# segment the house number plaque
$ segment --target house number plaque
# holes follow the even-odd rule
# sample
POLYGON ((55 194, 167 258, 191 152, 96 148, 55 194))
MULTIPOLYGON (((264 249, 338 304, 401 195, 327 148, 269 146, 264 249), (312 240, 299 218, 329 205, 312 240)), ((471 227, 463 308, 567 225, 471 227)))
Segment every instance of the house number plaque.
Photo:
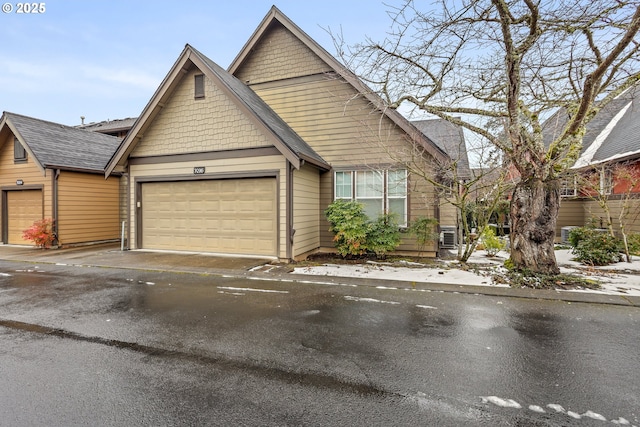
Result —
POLYGON ((196 174, 204 174, 205 172, 205 167, 194 167, 193 173, 196 174))

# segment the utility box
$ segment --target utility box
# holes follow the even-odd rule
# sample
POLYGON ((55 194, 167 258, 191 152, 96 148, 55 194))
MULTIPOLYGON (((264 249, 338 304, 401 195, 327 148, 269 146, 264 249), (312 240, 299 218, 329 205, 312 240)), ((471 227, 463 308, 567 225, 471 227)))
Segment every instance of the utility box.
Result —
POLYGON ((440 247, 444 249, 455 249, 457 246, 457 231, 456 226, 440 226, 440 247))

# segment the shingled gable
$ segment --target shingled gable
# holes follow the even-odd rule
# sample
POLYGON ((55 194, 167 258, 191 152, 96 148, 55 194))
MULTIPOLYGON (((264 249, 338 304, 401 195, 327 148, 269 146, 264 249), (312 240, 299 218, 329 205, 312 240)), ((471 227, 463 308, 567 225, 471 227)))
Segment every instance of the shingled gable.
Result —
POLYGON ((123 141, 107 166, 106 175, 110 173, 119 165, 123 165, 129 155, 155 117, 162 108, 164 103, 170 96, 183 75, 188 70, 190 63, 194 65, 231 98, 233 102, 246 113, 249 118, 273 140, 274 145, 291 163, 297 169, 305 162, 312 164, 323 170, 329 170, 330 166, 310 147, 251 89, 237 79, 194 48, 187 44, 178 59, 149 102, 127 136, 123 141))
POLYGON ((407 119, 395 110, 386 106, 383 100, 368 87, 352 72, 345 67, 322 47, 310 37, 276 7, 273 6, 228 68, 229 72, 234 75, 241 67, 270 26, 278 23, 282 25, 296 37, 343 79, 353 87, 383 114, 399 127, 415 142, 424 146, 427 152, 439 161, 449 161, 448 154, 410 123, 407 119))
MULTIPOLYGON (((640 87, 636 86, 629 89, 600 109, 593 119, 587 124, 580 154, 572 169, 588 168, 603 163, 611 161, 621 161, 640 156, 640 147, 637 142, 640 131, 640 100, 638 96, 640 92, 640 87)), ((544 144, 548 147, 553 140, 562 132, 569 118, 565 109, 559 109, 544 123, 543 128, 544 144)))
POLYGON ((0 132, 4 132, 6 128, 10 129, 44 175, 46 169, 59 169, 92 173, 104 173, 105 166, 121 142, 118 138, 73 127, 8 112, 4 112, 0 124, 0 132))

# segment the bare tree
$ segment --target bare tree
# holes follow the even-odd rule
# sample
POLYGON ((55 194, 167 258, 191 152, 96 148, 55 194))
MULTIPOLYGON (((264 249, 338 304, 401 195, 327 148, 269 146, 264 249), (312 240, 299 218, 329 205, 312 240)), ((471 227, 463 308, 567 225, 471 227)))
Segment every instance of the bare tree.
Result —
POLYGON ((580 174, 578 180, 583 196, 590 198, 596 202, 604 215, 606 229, 612 237, 616 237, 614 222, 614 216, 617 221, 617 229, 622 240, 623 248, 627 262, 631 262, 631 254, 628 237, 633 224, 640 215, 640 168, 636 163, 621 163, 605 164, 594 167, 591 171, 580 174))
POLYGON ((387 38, 380 42, 370 40, 345 50, 337 40, 344 62, 378 92, 392 109, 407 105, 455 123, 485 138, 501 149, 520 178, 513 191, 510 211, 511 225, 511 258, 515 267, 541 273, 558 274, 553 245, 560 199, 559 178, 575 161, 580 151, 586 124, 608 102, 640 79, 638 31, 640 27, 640 2, 636 0, 545 1, 539 0, 440 0, 432 7, 409 0, 399 7, 391 7, 392 26, 387 38), (542 122, 560 107, 567 112, 568 119, 554 139, 545 144, 542 122))

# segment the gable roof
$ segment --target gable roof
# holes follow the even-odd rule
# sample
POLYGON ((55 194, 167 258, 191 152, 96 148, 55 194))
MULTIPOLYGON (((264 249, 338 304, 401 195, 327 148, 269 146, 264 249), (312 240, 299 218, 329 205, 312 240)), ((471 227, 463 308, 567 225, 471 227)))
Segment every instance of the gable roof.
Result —
POLYGON ((461 127, 443 119, 428 119, 426 120, 412 121, 411 123, 420 131, 447 153, 451 160, 457 162, 457 174, 460 179, 470 179, 472 175, 469 163, 467 149, 463 130, 461 127))
POLYGON ((44 174, 45 168, 52 168, 97 173, 103 173, 107 163, 120 143, 120 139, 115 137, 17 114, 8 112, 4 112, 0 121, 0 131, 4 131, 5 127, 11 130, 44 174))
POLYGON ((235 74, 247 59, 253 50, 272 25, 279 24, 283 26, 296 37, 336 73, 353 87, 383 114, 399 127, 415 142, 424 146, 427 152, 440 161, 446 161, 448 156, 440 147, 419 131, 404 117, 394 109, 389 108, 380 97, 369 88, 352 72, 344 66, 302 30, 276 7, 272 6, 270 10, 231 64, 228 69, 231 74, 235 74))
MULTIPOLYGON (((587 125, 579 158, 571 168, 578 169, 616 160, 622 160, 635 157, 640 157, 640 108, 640 86, 628 90, 612 100, 599 111, 587 125)), ((543 124, 543 131, 545 146, 549 146, 551 142, 563 129, 569 118, 565 110, 561 109, 543 124)))
POLYGON ((186 70, 193 64, 221 89, 225 92, 236 105, 245 112, 249 119, 260 128, 274 141, 274 146, 298 169, 304 162, 308 162, 322 169, 329 170, 331 166, 305 142, 251 89, 194 48, 187 44, 177 60, 109 162, 106 173, 110 173, 118 164, 127 158, 146 129, 151 123, 162 107, 165 100, 169 98, 186 70))

